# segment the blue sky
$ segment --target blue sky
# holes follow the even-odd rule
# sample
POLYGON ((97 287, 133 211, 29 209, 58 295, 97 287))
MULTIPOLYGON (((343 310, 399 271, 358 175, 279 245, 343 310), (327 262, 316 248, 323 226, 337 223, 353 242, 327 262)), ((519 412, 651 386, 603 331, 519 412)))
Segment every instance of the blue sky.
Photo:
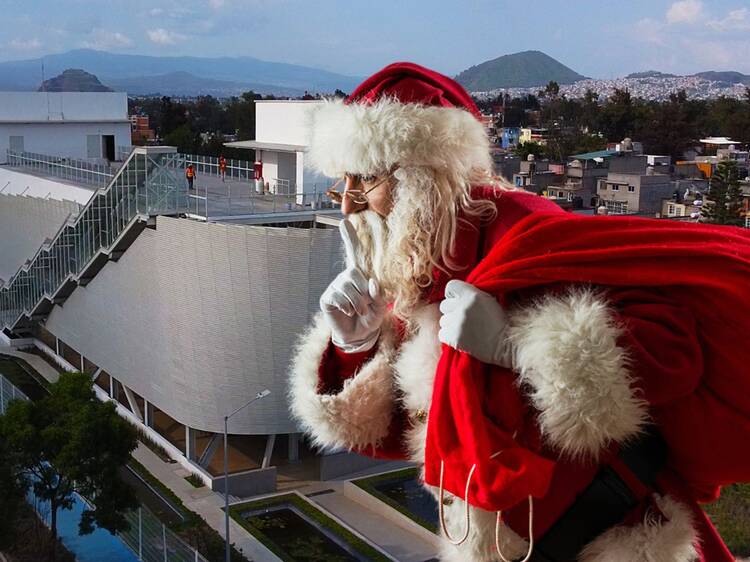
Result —
POLYGON ((530 49, 540 49, 583 74, 602 79, 648 69, 689 74, 707 69, 750 71, 750 5, 747 0, 625 0, 618 2, 607 0, 530 1, 482 0, 449 1, 439 0, 135 0, 0 0, 0 60, 20 59, 85 47, 123 53, 160 55, 229 56, 245 55, 273 61, 301 64, 359 76, 367 75, 395 60, 411 60, 450 74, 500 55, 530 49))

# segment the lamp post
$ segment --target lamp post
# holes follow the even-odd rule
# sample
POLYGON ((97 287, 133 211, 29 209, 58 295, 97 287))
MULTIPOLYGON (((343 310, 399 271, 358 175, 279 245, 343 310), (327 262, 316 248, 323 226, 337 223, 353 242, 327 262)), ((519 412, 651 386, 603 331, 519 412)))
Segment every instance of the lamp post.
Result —
POLYGON ((261 392, 257 393, 255 397, 229 414, 224 416, 224 480, 225 512, 225 562, 230 562, 231 546, 230 548, 229 527, 230 523, 229 512, 229 493, 228 470, 228 420, 240 411, 254 402, 267 396, 271 393, 267 388, 261 392))

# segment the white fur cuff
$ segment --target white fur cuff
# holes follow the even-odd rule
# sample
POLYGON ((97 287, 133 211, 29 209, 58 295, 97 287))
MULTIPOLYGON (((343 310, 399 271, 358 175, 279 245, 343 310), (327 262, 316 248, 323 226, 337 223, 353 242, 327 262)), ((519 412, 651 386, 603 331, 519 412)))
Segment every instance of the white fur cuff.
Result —
POLYGON ((667 496, 657 497, 656 501, 659 508, 668 520, 661 522, 655 521, 652 514, 647 514, 643 523, 630 527, 621 525, 611 528, 585 547, 580 556, 580 562, 692 562, 698 558, 696 547, 698 540, 689 511, 682 505, 667 496))
POLYGON ((311 436, 314 444, 320 448, 359 450, 371 445, 377 445, 387 434, 395 401, 394 383, 391 365, 394 353, 393 333, 389 328, 390 318, 386 317, 376 353, 353 377, 345 382, 341 391, 335 395, 318 394, 319 369, 330 340, 330 330, 320 314, 301 339, 295 353, 291 368, 290 391, 290 406, 292 414, 299 422, 302 429, 311 436))
POLYGON ((547 439, 564 453, 574 456, 590 455, 594 457, 611 442, 621 442, 639 433, 647 419, 647 404, 636 396, 628 369, 626 351, 616 345, 621 332, 603 296, 587 289, 578 289, 559 296, 550 296, 530 306, 509 313, 509 336, 513 350, 513 364, 520 375, 519 382, 531 386, 530 397, 539 414, 540 428, 547 439))

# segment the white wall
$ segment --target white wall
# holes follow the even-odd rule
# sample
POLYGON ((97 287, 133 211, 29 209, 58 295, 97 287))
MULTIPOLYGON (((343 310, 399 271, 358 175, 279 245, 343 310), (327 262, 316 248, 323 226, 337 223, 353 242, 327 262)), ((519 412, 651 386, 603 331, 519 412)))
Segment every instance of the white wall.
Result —
POLYGON ((121 92, 0 92, 0 122, 7 121, 105 121, 128 120, 127 99, 127 93, 121 92))
POLYGON ((62 306, 55 306, 46 323, 47 329, 176 420, 199 430, 222 432, 224 415, 245 403, 258 392, 268 387, 273 394, 232 417, 231 433, 262 434, 298 432, 287 410, 287 381, 294 344, 319 308, 319 295, 343 266, 338 230, 253 227, 158 217, 155 230, 145 229, 117 262, 109 262, 85 288, 77 288, 62 306))
POLYGON ((94 189, 85 188, 20 172, 10 168, 0 167, 0 193, 10 195, 18 195, 23 194, 32 197, 74 201, 82 205, 87 203, 95 191, 94 189))
POLYGON ((87 135, 115 135, 115 146, 131 145, 130 123, 105 122, 85 123, 18 123, 12 124, 0 122, 0 163, 5 163, 7 159, 7 152, 9 148, 10 136, 24 136, 23 147, 25 152, 32 152, 50 155, 84 159, 88 158, 87 143, 87 135))
POLYGON ((306 145, 306 135, 305 131, 306 113, 311 109, 322 102, 318 100, 310 101, 270 101, 256 101, 256 140, 260 142, 270 142, 286 144, 306 145))

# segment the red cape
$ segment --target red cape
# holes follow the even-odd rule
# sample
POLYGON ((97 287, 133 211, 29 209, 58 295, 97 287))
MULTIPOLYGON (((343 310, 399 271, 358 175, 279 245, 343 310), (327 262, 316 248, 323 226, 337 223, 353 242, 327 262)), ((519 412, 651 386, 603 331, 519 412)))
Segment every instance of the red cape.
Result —
MULTIPOLYGON (((701 386, 692 394, 670 405, 670 416, 658 419, 658 429, 669 444, 669 465, 680 474, 696 498, 709 499, 722 484, 750 480, 750 372, 750 344, 741 342, 750 332, 750 231, 734 227, 686 224, 673 221, 619 217, 586 217, 537 212, 516 223, 467 277, 467 281, 506 302, 512 292, 531 287, 567 283, 615 287, 670 288, 694 313, 704 356, 704 371, 701 386)), ((433 486, 439 485, 441 461, 445 462, 444 488, 462 498, 470 470, 477 465, 469 490, 469 502, 490 511, 507 509, 531 495, 538 498, 546 495, 556 462, 518 445, 510 434, 495 426, 482 410, 480 377, 487 376, 482 363, 445 345, 437 369, 428 426, 425 459, 425 481, 433 486)))

